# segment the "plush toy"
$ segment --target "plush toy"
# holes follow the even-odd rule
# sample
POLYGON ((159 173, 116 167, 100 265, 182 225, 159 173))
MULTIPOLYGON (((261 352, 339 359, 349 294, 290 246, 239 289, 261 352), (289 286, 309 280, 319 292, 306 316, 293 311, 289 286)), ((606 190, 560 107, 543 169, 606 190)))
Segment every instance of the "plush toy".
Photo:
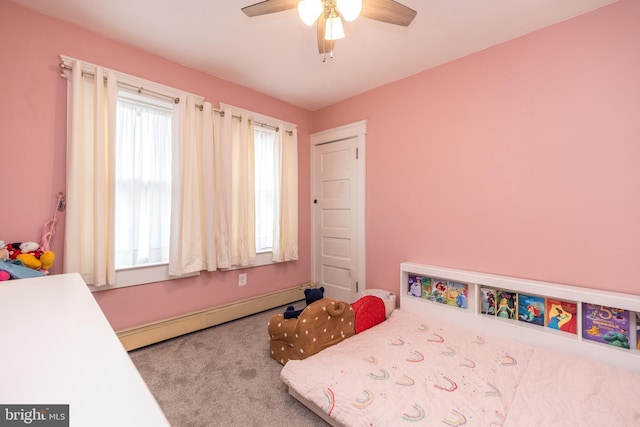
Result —
POLYGON ((51 251, 43 251, 39 244, 36 242, 16 242, 5 245, 8 254, 8 258, 20 260, 26 267, 36 270, 47 271, 51 268, 55 259, 55 254, 51 251))
MULTIPOLYGON (((9 259, 9 254, 5 242, 0 240, 0 263, 1 261, 9 259)), ((3 270, 0 270, 0 281, 5 281, 10 279, 10 277, 9 273, 3 270)))
POLYGON ((0 260, 5 259, 9 259, 9 252, 4 241, 0 240, 0 260))
POLYGON ((9 248, 12 245, 7 246, 4 241, 0 241, 0 282, 12 279, 13 278, 24 278, 41 276, 46 273, 42 271, 38 271, 27 268, 21 260, 11 258, 9 248))
MULTIPOLYGON (((52 266, 55 260, 55 253, 50 250, 50 242, 55 232, 55 225, 57 221, 58 212, 64 211, 66 204, 66 199, 63 192, 59 192, 57 196, 56 207, 53 217, 44 224, 42 228, 42 237, 40 243, 36 242, 18 242, 7 244, 0 240, 0 260, 4 260, 7 264, 0 273, 4 273, 8 269, 7 265, 11 264, 11 270, 19 270, 10 274, 10 278, 19 278, 32 277, 48 274, 48 271, 52 266)), ((3 274, 0 280, 6 280, 3 274)))
MULTIPOLYGON (((304 290, 306 305, 307 306, 314 302, 323 298, 324 296, 324 286, 319 288, 308 288, 304 290)), ((297 318, 304 309, 295 310, 293 306, 288 306, 283 315, 285 319, 297 318)))

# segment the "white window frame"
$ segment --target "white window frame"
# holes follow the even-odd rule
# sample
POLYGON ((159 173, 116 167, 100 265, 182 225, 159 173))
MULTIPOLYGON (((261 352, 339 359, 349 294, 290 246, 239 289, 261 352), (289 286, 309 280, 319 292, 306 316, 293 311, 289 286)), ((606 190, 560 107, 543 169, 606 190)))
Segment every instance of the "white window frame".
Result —
MULTIPOLYGON (((98 287, 88 284, 88 288, 93 292, 101 291, 176 279, 168 274, 168 263, 166 264, 157 264, 120 269, 116 271, 116 284, 111 286, 102 286, 98 287)), ((175 99, 181 97, 191 96, 197 104, 205 101, 204 97, 168 86, 114 70, 117 77, 118 84, 132 89, 138 87, 140 91, 148 94, 149 99, 156 97, 175 99)), ((60 55, 61 62, 68 67, 77 59, 66 55, 60 55)), ((96 65, 83 61, 87 68, 82 70, 91 73, 95 69, 96 65)), ((191 275, 180 276, 183 277, 196 276, 197 272, 191 275)))
MULTIPOLYGON (((170 280, 171 278, 168 273, 168 261, 165 263, 157 263, 117 268, 116 271, 116 285, 107 287, 107 289, 111 289, 132 286, 161 281, 170 280)), ((140 102, 147 102, 151 105, 156 105, 165 109, 164 103, 156 104, 157 96, 131 93, 131 99, 140 102)), ((88 285, 91 290, 100 291, 105 290, 103 286, 99 288, 92 285, 88 285)), ((118 91, 123 93, 123 97, 127 98, 129 90, 125 89, 118 91)), ((119 92, 118 97, 122 95, 119 92)))
MULTIPOLYGON (((173 110, 175 103, 169 102, 165 99, 160 99, 156 96, 148 95, 125 89, 119 89, 117 97, 132 102, 149 106, 152 108, 161 109, 171 114, 175 117, 174 111, 173 110)), ((116 273, 119 271, 126 271, 138 268, 147 268, 168 264, 168 258, 166 262, 162 262, 148 263, 140 265, 122 267, 118 268, 116 265, 116 273)))
MULTIPOLYGON (((274 145, 277 137, 277 130, 270 127, 259 127, 261 132, 267 133, 273 136, 274 140, 274 145)), ((258 230, 257 226, 256 227, 256 256, 263 253, 272 253, 272 250, 269 248, 260 249, 258 248, 257 235, 258 230)), ((255 145, 255 136, 256 130, 254 126, 254 147, 255 145)), ((254 157, 254 165, 258 162, 254 157)), ((255 190, 257 198, 257 187, 255 190)), ((257 216, 256 218, 256 225, 257 225, 257 216)), ((273 244, 273 239, 271 243, 273 244)), ((256 180, 257 183, 257 177, 256 180)), ((256 205, 257 207, 257 202, 256 205)))
MULTIPOLYGON (((298 128, 295 124, 291 123, 275 118, 261 114, 225 103, 221 102, 219 107, 223 110, 230 109, 233 115, 241 116, 243 114, 253 119, 254 123, 260 123, 272 128, 285 127, 285 129, 280 129, 280 131, 291 130, 298 128)), ((272 251, 256 252, 256 263, 250 266, 235 266, 223 270, 233 270, 249 268, 268 265, 277 263, 272 261, 272 251)))
MULTIPOLYGON (((168 274, 168 263, 124 268, 116 270, 116 285, 99 287, 88 285, 91 291, 100 291, 165 281, 177 279, 168 274)), ((220 109, 230 109, 234 115, 239 115, 245 114, 251 117, 256 123, 260 123, 273 128, 286 127, 278 131, 292 130, 296 128, 296 125, 285 121, 244 109, 225 103, 220 103, 220 109)), ((256 253, 256 263, 249 266, 234 266, 220 270, 229 271, 250 268, 275 264, 272 260, 272 251, 262 251, 256 253)), ((149 82, 143 79, 138 79, 131 76, 127 84, 138 85, 142 87, 149 87, 149 82)), ((196 276, 200 273, 194 273, 180 277, 191 277, 196 276)))

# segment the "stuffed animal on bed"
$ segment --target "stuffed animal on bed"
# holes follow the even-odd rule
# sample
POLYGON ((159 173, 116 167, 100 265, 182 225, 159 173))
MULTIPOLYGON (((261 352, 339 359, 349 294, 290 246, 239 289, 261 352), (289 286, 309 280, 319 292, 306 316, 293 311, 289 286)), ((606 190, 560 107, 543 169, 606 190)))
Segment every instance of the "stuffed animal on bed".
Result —
MULTIPOLYGON (((307 306, 314 302, 324 298, 324 286, 319 288, 308 288, 304 290, 306 305, 307 306)), ((283 315, 284 319, 297 318, 304 309, 297 310, 292 306, 288 306, 283 315)))

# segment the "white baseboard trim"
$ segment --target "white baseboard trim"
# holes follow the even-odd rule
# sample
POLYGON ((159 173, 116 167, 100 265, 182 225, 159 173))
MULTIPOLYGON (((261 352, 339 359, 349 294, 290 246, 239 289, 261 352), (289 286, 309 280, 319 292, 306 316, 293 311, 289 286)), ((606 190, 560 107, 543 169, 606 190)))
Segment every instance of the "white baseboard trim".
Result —
POLYGON ((305 299, 304 289, 314 285, 306 284, 220 306, 214 307, 196 312, 135 327, 117 331, 117 335, 125 349, 129 351, 172 338, 254 314, 280 306, 305 299))

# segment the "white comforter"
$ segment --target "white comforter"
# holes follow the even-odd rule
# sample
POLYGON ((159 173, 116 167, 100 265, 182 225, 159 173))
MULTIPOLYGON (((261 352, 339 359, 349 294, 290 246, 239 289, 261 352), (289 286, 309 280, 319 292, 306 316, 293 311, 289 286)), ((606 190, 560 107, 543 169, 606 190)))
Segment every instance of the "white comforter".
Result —
POLYGON ((338 422, 346 426, 448 425, 453 426, 604 426, 640 426, 640 406, 632 402, 640 390, 640 375, 481 333, 472 329, 456 327, 433 317, 396 310, 385 322, 306 359, 287 362, 280 376, 286 384, 338 422))

